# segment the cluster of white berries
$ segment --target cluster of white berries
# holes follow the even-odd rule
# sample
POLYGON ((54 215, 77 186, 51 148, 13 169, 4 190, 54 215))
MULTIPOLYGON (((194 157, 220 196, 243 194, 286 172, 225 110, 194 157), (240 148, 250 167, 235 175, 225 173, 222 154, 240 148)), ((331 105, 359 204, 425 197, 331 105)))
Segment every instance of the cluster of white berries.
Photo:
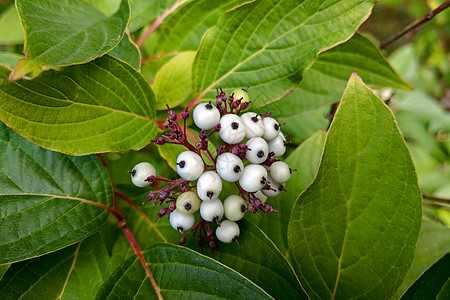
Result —
POLYGON ((168 214, 171 226, 182 233, 188 231, 179 243, 184 244, 186 236, 194 229, 199 231, 198 241, 203 243, 202 228, 209 244, 214 249, 214 233, 210 227, 209 222, 217 224, 215 235, 219 240, 226 243, 237 242, 241 230, 236 222, 242 219, 249 210, 258 214, 258 210, 268 213, 275 211, 266 201, 268 197, 274 197, 284 190, 284 185, 289 179, 292 171, 287 164, 276 159, 286 152, 286 138, 280 130, 281 124, 267 114, 261 115, 254 112, 246 112, 239 116, 240 112, 246 109, 250 102, 245 89, 237 89, 227 98, 222 90, 218 91, 215 106, 211 102, 198 104, 193 111, 193 121, 201 130, 198 141, 193 145, 189 143, 184 132, 189 113, 187 109, 180 114, 184 121, 184 128, 178 125, 177 115, 169 108, 169 134, 152 141, 160 145, 167 143, 184 145, 189 150, 179 153, 175 167, 181 179, 171 180, 156 176, 155 168, 149 163, 141 163, 135 166, 131 172, 131 177, 134 184, 140 187, 148 185, 157 179, 171 183, 159 191, 150 193, 146 201, 155 200, 154 207, 158 203, 168 203, 169 207, 160 210, 158 217, 168 214), (239 191, 237 195, 230 195, 224 201, 220 200, 223 181, 236 183, 239 191), (216 132, 224 143, 218 148, 215 157, 208 150, 208 137, 216 132), (195 214, 198 210, 202 219, 195 225, 195 214), (202 153, 211 161, 212 165, 206 165, 202 153), (205 131, 213 129, 209 134, 205 131), (195 180, 196 184, 191 185, 195 180))

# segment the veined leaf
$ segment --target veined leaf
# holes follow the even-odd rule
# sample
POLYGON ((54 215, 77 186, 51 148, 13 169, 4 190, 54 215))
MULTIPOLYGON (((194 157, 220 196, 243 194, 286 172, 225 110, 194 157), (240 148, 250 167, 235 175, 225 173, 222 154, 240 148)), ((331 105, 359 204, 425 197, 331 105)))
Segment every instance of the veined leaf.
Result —
POLYGON ((421 194, 411 157, 391 112, 354 74, 350 79, 339 108, 328 134, 320 166, 315 181, 297 200, 292 210, 288 231, 289 252, 295 270, 308 294, 315 299, 343 299, 362 297, 369 299, 385 299, 391 296, 401 284, 412 262, 421 222, 421 194))
POLYGON ((108 278, 112 271, 111 266, 110 258, 100 235, 97 234, 87 239, 76 244, 45 256, 14 264, 11 267, 0 282, 0 294, 6 299, 32 298, 39 299, 93 299, 105 279, 108 278))
POLYGON ((128 0, 122 0, 119 8, 113 15, 107 16, 87 2, 74 0, 61 1, 57 0, 17 0, 16 4, 25 34, 25 51, 27 59, 20 61, 16 68, 11 75, 11 79, 18 79, 30 72, 39 68, 44 65, 57 66, 64 66, 83 63, 94 59, 105 54, 117 45, 123 36, 129 19, 130 11, 128 0))
POLYGON ((133 0, 131 3, 131 15, 129 27, 131 33, 155 19, 159 16, 163 15, 165 11, 169 9, 178 2, 185 2, 185 0, 133 0))
POLYGON ((129 64, 138 71, 140 70, 141 54, 139 49, 135 43, 133 42, 128 34, 126 34, 115 48, 111 50, 108 54, 117 58, 129 64))
MULTIPOLYGON (((186 248, 167 244, 155 244, 144 252, 144 257, 147 262, 164 299, 178 299, 188 297, 194 298, 249 299, 273 299, 259 287, 235 271, 210 258, 186 248)), ((97 294, 97 299, 123 299, 136 298, 143 299, 155 298, 156 294, 139 260, 131 257, 115 271, 97 294)))
POLYGON ((19 136, 0 122, 0 231, 2 235, 0 242, 0 264, 18 261, 52 252, 77 242, 91 235, 100 229, 109 214, 106 210, 98 205, 112 205, 112 190, 108 174, 96 156, 73 157, 43 149, 19 136))
POLYGON ((48 71, 31 81, 20 80, 13 82, 8 81, 8 68, 0 68, 0 118, 17 132, 39 145, 46 148, 73 155, 81 155, 93 153, 113 151, 123 151, 143 148, 156 133, 156 125, 150 121, 155 117, 154 100, 154 95, 149 85, 140 73, 127 64, 108 56, 104 56, 86 64, 73 66, 65 68, 61 71, 48 71))
POLYGON ((399 299, 406 290, 410 288, 419 277, 423 273, 447 253, 450 253, 450 228, 448 228, 432 221, 424 220, 421 229, 418 241, 417 240, 416 252, 411 267, 406 275, 402 284, 391 299, 399 299))
POLYGON ((277 100, 296 87, 302 77, 304 72, 313 62, 319 53, 348 39, 369 15, 374 1, 366 0, 319 1, 311 0, 300 1, 292 0, 275 1, 267 0, 258 0, 240 6, 224 14, 215 26, 207 31, 199 48, 193 68, 193 96, 213 98, 215 91, 207 92, 219 86, 224 87, 227 93, 236 88, 249 85, 255 88, 249 90, 250 98, 255 100, 257 106, 277 100))

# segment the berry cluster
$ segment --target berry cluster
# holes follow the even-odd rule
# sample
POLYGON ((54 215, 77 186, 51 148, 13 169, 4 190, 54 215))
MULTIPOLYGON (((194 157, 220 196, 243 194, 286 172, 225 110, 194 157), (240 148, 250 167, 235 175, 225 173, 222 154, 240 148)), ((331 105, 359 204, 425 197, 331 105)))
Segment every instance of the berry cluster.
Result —
POLYGON ((273 207, 266 203, 267 197, 273 197, 285 190, 284 185, 289 179, 292 171, 287 164, 276 159, 285 153, 287 141, 281 130, 281 125, 269 113, 262 115, 252 112, 240 113, 247 109, 250 103, 246 89, 237 89, 228 98, 223 91, 218 89, 215 106, 211 102, 198 104, 193 111, 193 120, 196 126, 200 128, 199 138, 193 145, 187 138, 186 120, 191 117, 187 108, 178 115, 168 107, 168 115, 167 126, 170 132, 152 141, 160 146, 168 143, 186 146, 187 150, 178 155, 176 166, 177 173, 181 178, 173 180, 157 176, 155 168, 151 164, 144 162, 137 164, 130 173, 133 183, 140 187, 146 186, 157 180, 168 182, 168 185, 157 191, 151 191, 145 202, 154 201, 153 206, 166 204, 158 213, 158 218, 168 215, 172 227, 184 234, 179 243, 184 244, 188 235, 193 232, 202 248, 203 246, 202 230, 211 249, 215 249, 215 236, 221 241, 226 243, 237 242, 241 230, 236 222, 244 217, 248 210, 260 216, 259 211, 269 214, 276 211, 273 207), (219 199, 222 189, 223 181, 235 183, 239 194, 229 196, 223 202, 219 199), (214 157, 208 149, 209 139, 216 132, 219 136, 222 143, 217 149, 214 157), (201 220, 196 223, 194 213, 200 212, 201 220), (215 232, 211 229, 210 222, 217 225, 215 232), (177 123, 183 119, 183 126, 177 123), (207 165, 206 158, 212 164, 207 165), (220 222, 225 215, 226 220, 220 222))

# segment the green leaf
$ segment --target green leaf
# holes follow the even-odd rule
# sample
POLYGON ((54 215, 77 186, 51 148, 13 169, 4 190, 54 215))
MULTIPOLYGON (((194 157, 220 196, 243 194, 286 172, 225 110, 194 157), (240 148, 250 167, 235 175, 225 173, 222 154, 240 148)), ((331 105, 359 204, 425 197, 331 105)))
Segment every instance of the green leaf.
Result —
POLYGON ((269 294, 276 299, 308 299, 301 286, 291 266, 286 259, 272 241, 257 227, 247 220, 238 221, 241 232, 239 239, 239 246, 235 243, 229 244, 222 243, 217 241, 217 252, 209 254, 208 248, 204 252, 212 258, 219 261, 229 267, 238 272, 262 288, 269 294))
POLYGON ((215 25, 221 14, 225 13, 229 9, 246 2, 245 0, 199 0, 195 1, 189 1, 181 6, 162 23, 155 33, 159 35, 155 44, 157 45, 152 53, 156 54, 161 54, 192 50, 197 50, 203 35, 207 29, 215 25))
POLYGON ((70 0, 66 1, 54 0, 17 0, 16 4, 25 32, 25 51, 27 59, 21 61, 11 75, 11 79, 18 79, 30 72, 40 68, 44 65, 59 66, 64 66, 83 63, 94 59, 105 54, 117 45, 122 38, 128 22, 130 11, 128 0, 122 0, 119 8, 113 15, 107 16, 87 2, 83 1, 70 0))
POLYGON ((406 275, 402 284, 393 296, 392 299, 399 299, 406 290, 411 287, 420 275, 428 269, 442 257, 446 254, 450 252, 450 228, 448 228, 432 221, 424 220, 421 229, 418 241, 417 240, 416 252, 411 267, 406 275))
POLYGON ((239 6, 223 15, 216 26, 208 30, 201 43, 193 68, 193 95, 212 97, 216 91, 207 92, 220 85, 229 93, 235 88, 249 85, 255 88, 249 90, 250 98, 255 100, 257 106, 277 100, 296 87, 302 78, 304 72, 314 61, 319 53, 349 38, 369 15, 374 1, 367 0, 363 1, 348 0, 323 2, 311 0, 301 1, 290 0, 278 1, 262 0, 252 2, 239 6))
POLYGON ((295 201, 301 192, 309 186, 314 180, 319 164, 325 139, 325 131, 319 131, 306 140, 289 155, 285 161, 289 165, 291 169, 297 169, 297 171, 293 172, 290 179, 285 185, 287 192, 280 195, 274 198, 268 198, 267 202, 281 213, 274 213, 270 216, 263 215, 261 219, 253 217, 257 224, 277 246, 283 254, 287 255, 288 246, 287 239, 287 233, 290 214, 295 201))
POLYGON ((188 51, 180 54, 174 57, 157 72, 152 84, 152 88, 155 94, 156 102, 156 110, 166 110, 166 103, 172 108, 178 106, 191 96, 191 71, 196 52, 192 51, 188 51))
MULTIPOLYGON (((144 252, 144 257, 147 262, 164 299, 198 298, 223 299, 273 299, 252 282, 233 270, 203 255, 183 247, 166 244, 155 244, 144 252)), ((120 267, 114 271, 112 275, 102 287, 97 295, 97 299, 108 299, 155 298, 156 294, 138 258, 130 258, 120 267)))
POLYGON ((4 264, 6 265, 0 265, 0 282, 1 284, 1 279, 2 279, 4 275, 10 267, 12 265, 8 264, 4 264))
POLYGON ((74 157, 43 149, 19 136, 0 122, 0 231, 2 235, 0 242, 0 264, 18 261, 52 252, 77 242, 91 235, 99 230, 110 213, 98 205, 112 205, 112 190, 108 174, 99 159, 95 156, 74 157))
POLYGON ((127 33, 122 39, 120 43, 112 50, 108 54, 117 58, 129 64, 138 71, 140 70, 141 56, 140 50, 134 42, 133 42, 127 33))
POLYGON ((108 278, 112 272, 110 258, 100 235, 95 233, 95 235, 79 243, 42 257, 14 264, 10 268, 0 283, 0 293, 7 299, 31 298, 38 299, 90 299, 94 298, 104 279, 108 278))
MULTIPOLYGON (((448 296, 450 295, 450 254, 447 254, 437 262, 420 277, 414 284, 405 294, 401 299, 403 300, 412 299, 438 299, 438 295, 443 295, 444 294, 448 296)), ((449 299, 447 298, 441 298, 444 299, 449 299)))
MULTIPOLYGON (((133 0, 131 3, 131 16, 129 26, 130 32, 133 32, 157 18, 157 17, 162 15, 171 7, 177 3, 177 0, 133 0)), ((181 2, 185 2, 186 0, 182 1, 181 2)))
POLYGON ((15 6, 11 5, 1 14, 0 19, 0 44, 13 45, 20 44, 24 42, 24 34, 17 11, 15 6))
POLYGON ((19 60, 23 58, 23 57, 24 56, 13 53, 0 51, 0 64, 2 64, 12 69, 13 68, 15 67, 19 60))
POLYGON ((156 133, 156 125, 150 121, 155 117, 154 102, 154 95, 146 80, 137 71, 127 64, 108 56, 104 56, 86 64, 73 66, 65 68, 61 71, 48 71, 31 81, 20 80, 13 82, 8 81, 8 69, 0 67, 0 118, 17 132, 37 144, 49 149, 74 155, 113 151, 123 151, 143 148, 156 133))
POLYGON ((295 270, 308 294, 313 298, 332 299, 344 299, 362 297, 369 299, 385 299, 391 296, 400 285, 410 266, 413 259, 421 222, 421 195, 411 157, 391 112, 362 82, 357 75, 353 74, 350 80, 327 137, 321 163, 315 181, 297 200, 292 210, 288 231, 289 252, 295 270))

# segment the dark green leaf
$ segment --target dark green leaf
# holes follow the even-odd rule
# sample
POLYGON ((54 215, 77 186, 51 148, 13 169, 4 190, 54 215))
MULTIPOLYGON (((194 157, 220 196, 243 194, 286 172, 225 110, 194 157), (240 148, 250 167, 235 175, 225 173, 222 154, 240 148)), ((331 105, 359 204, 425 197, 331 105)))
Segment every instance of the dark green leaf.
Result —
POLYGON ((93 299, 103 282, 111 273, 111 265, 110 258, 100 235, 97 234, 79 243, 42 257, 14 264, 10 268, 0 283, 0 294, 7 299, 31 298, 38 299, 93 299))
POLYGON ((313 298, 332 299, 346 299, 354 297, 364 297, 368 299, 385 299, 391 296, 400 285, 410 266, 413 259, 421 222, 421 195, 411 157, 390 111, 362 82, 354 73, 350 79, 337 113, 327 137, 321 163, 315 181, 297 200, 292 211, 288 231, 289 252, 295 270, 308 294, 313 298))
POLYGON ((97 156, 74 157, 43 149, 26 140, 8 128, 0 122, 0 231, 2 235, 0 242, 0 264, 18 261, 52 252, 77 242, 91 235, 100 229, 109 214, 105 209, 93 204, 104 205, 112 205, 112 191, 109 177, 97 156))
MULTIPOLYGON (((171 7, 178 1, 176 0, 132 0, 131 3, 131 15, 129 27, 131 32, 133 32, 157 18, 157 17, 162 15, 171 7)), ((182 0, 178 2, 186 2, 182 0)))
POLYGON ((43 65, 62 66, 83 63, 91 60, 106 53, 116 46, 123 36, 128 22, 130 11, 128 0, 122 0, 120 6, 116 12, 109 16, 98 10, 86 1, 70 0, 66 1, 54 0, 17 0, 16 4, 25 32, 25 51, 27 59, 21 61, 11 75, 11 79, 18 79, 33 70, 38 69, 43 65))
POLYGON ((0 118, 17 132, 39 145, 49 149, 75 155, 112 151, 125 151, 131 149, 140 149, 146 145, 156 132, 156 125, 150 121, 155 117, 154 102, 154 94, 145 79, 137 71, 127 64, 108 56, 104 56, 86 64, 73 66, 65 68, 61 71, 48 71, 31 81, 20 80, 13 82, 8 81, 8 68, 0 68, 0 118))
POLYGON ((134 42, 132 42, 130 36, 126 34, 121 41, 114 49, 109 52, 109 54, 129 64, 134 68, 139 71, 140 70, 141 56, 140 50, 134 42))
MULTIPOLYGON (((423 299, 438 299, 438 294, 442 297, 446 296, 450 296, 450 254, 447 254, 437 262, 420 277, 414 284, 405 294, 401 299, 403 300, 414 299, 420 300, 423 299)), ((441 298, 444 299, 449 299, 447 298, 441 298)))
MULTIPOLYGON (((147 262, 164 299, 194 298, 199 299, 273 299, 252 282, 233 270, 203 255, 183 247, 166 244, 155 244, 143 253, 147 262)), ((128 299, 132 298, 147 299, 156 297, 155 292, 139 260, 131 257, 117 269, 102 287, 97 295, 97 299, 128 299)))
POLYGON ((411 287, 418 277, 428 269, 442 257, 447 253, 450 253, 450 229, 437 223, 425 220, 424 219, 421 229, 418 241, 417 240, 416 252, 411 267, 406 275, 402 284, 393 296, 392 299, 399 299, 406 290, 411 287))
MULTIPOLYGON (((257 107, 279 99, 298 85, 305 70, 313 63, 319 53, 349 38, 369 15, 374 1, 367 0, 363 1, 347 0, 327 2, 311 0, 302 1, 290 0, 278 1, 262 0, 252 2, 239 6, 223 15, 216 26, 208 30, 201 43, 193 68, 193 95, 201 97, 210 90, 220 85, 230 93, 232 89, 249 85, 255 88, 249 90, 250 98, 255 100, 257 107)), ((216 91, 212 91, 205 96, 212 97, 216 91)))
POLYGON ((314 180, 319 164, 325 139, 325 131, 319 131, 303 143, 289 155, 285 161, 292 169, 297 169, 297 171, 293 172, 290 179, 285 185, 287 193, 283 193, 275 198, 270 198, 266 201, 281 213, 274 213, 270 216, 264 216, 260 219, 254 216, 253 218, 261 229, 266 233, 277 246, 283 254, 287 254, 288 247, 287 238, 287 231, 291 210, 295 201, 301 192, 309 186, 314 180))
POLYGON ((157 46, 153 51, 154 54, 162 54, 182 51, 197 50, 203 35, 207 29, 215 25, 221 14, 233 7, 246 2, 245 0, 198 0, 196 1, 189 1, 184 4, 168 17, 164 22, 157 30, 158 38, 155 43, 157 46))

